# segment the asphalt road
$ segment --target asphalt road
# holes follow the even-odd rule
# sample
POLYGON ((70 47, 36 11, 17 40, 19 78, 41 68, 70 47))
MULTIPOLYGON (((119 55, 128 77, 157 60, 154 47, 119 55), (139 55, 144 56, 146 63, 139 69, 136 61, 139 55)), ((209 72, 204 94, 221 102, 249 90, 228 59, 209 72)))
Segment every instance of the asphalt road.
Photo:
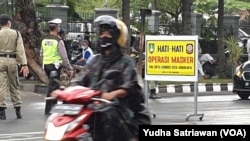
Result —
POLYGON ((171 97, 155 100, 149 100, 148 106, 152 114, 152 116, 154 113, 157 117, 153 119, 153 124, 161 125, 176 124, 186 124, 190 125, 190 124, 194 125, 199 124, 203 125, 220 124, 250 124, 249 116, 250 114, 250 100, 242 100, 236 95, 231 94, 229 95, 215 95, 197 96, 197 102, 195 102, 195 98, 192 96, 185 96, 171 97), (202 118, 200 121, 200 116, 202 118))
MULTIPOLYGON (((156 118, 152 117, 152 121, 154 125, 171 125, 184 124, 188 125, 213 124, 250 124, 249 116, 250 114, 250 100, 240 100, 237 95, 232 94, 230 91, 226 93, 209 94, 205 94, 202 96, 198 96, 197 103, 197 108, 195 108, 194 96, 178 96, 164 97, 161 99, 148 101, 148 106, 152 114, 156 114, 156 118), (199 119, 201 113, 203 116, 202 120, 199 119), (187 115, 191 115, 187 121, 186 122, 187 115), (197 110, 197 113, 194 111, 197 110)), ((7 120, 3 121, 0 121, 0 141, 43 141, 43 132, 45 123, 47 118, 44 114, 44 102, 45 94, 37 94, 29 92, 22 92, 23 104, 22 110, 24 117, 20 120, 16 119, 14 111, 9 96, 8 99, 7 120)))

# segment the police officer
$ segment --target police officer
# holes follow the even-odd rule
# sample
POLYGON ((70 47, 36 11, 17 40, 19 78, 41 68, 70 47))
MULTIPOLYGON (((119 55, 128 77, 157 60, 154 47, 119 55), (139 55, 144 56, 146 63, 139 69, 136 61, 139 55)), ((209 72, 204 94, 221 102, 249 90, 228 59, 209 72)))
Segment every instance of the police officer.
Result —
POLYGON ((10 16, 6 14, 2 14, 0 17, 1 30, 0 31, 0 85, 0 120, 6 120, 6 117, 5 110, 7 107, 6 101, 6 97, 7 89, 10 93, 11 99, 16 113, 17 119, 21 119, 22 118, 21 109, 22 102, 21 97, 19 89, 18 91, 19 85, 17 60, 17 56, 18 57, 22 65, 21 70, 20 70, 24 77, 27 77, 29 73, 29 70, 27 66, 27 62, 26 55, 24 50, 23 41, 20 33, 16 30, 11 29, 11 20, 10 16))
MULTIPOLYGON (((74 73, 73 69, 69 61, 66 50, 65 45, 63 41, 58 35, 58 34, 60 30, 60 25, 62 22, 62 20, 57 18, 48 22, 50 31, 50 34, 43 39, 42 42, 41 54, 43 59, 43 66, 45 71, 47 75, 50 79, 47 95, 47 97, 50 97, 51 92, 57 89, 59 89, 60 85, 56 80, 60 80, 60 74, 62 67, 66 67, 64 68, 68 73, 70 77, 72 77, 74 73), (52 71, 56 71, 57 72, 57 76, 53 76, 53 78, 50 77, 50 75, 52 71)), ((48 115, 52 107, 58 101, 54 100, 46 100, 45 109, 45 115, 48 115)))

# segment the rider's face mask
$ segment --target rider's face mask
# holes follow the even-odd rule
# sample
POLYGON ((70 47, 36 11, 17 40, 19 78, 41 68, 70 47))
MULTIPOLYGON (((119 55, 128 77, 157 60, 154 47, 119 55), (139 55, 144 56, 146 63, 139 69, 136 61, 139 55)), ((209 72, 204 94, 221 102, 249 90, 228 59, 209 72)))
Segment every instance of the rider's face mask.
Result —
POLYGON ((113 41, 112 40, 112 36, 110 31, 109 30, 105 30, 101 32, 99 40, 99 44, 101 48, 105 48, 109 46, 111 46, 113 41))
POLYGON ((101 48, 106 48, 112 45, 112 38, 106 37, 101 38, 99 40, 99 44, 101 48))
POLYGON ((84 49, 87 49, 87 46, 84 46, 83 44, 82 49, 86 50, 84 49))

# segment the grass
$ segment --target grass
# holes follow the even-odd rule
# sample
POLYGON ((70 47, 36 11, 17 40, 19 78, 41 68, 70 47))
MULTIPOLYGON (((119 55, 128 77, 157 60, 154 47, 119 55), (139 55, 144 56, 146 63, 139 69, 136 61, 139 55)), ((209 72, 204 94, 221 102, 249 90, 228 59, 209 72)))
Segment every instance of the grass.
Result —
MULTIPOLYGON (((199 78, 198 83, 205 83, 209 84, 216 83, 231 83, 234 81, 231 79, 222 79, 214 78, 212 79, 200 79, 199 78)), ((175 84, 179 85, 177 84, 183 84, 194 83, 192 82, 177 82, 163 81, 159 81, 158 84, 161 85, 175 84)))
POLYGON ((233 81, 233 79, 202 79, 204 80, 200 80, 197 82, 204 83, 232 83, 233 81))

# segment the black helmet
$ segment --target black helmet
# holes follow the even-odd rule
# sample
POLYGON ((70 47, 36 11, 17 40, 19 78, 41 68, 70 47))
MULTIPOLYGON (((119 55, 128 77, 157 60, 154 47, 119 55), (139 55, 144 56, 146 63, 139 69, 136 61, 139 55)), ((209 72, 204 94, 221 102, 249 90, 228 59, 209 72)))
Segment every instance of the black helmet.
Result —
POLYGON ((65 30, 62 28, 60 28, 59 34, 61 34, 65 33, 65 30))
POLYGON ((117 37, 116 40, 117 40, 116 42, 120 47, 124 47, 126 44, 128 37, 128 30, 126 24, 120 20, 117 19, 111 16, 107 15, 103 15, 98 17, 94 20, 94 27, 98 28, 97 31, 99 34, 104 30, 112 30, 112 36, 113 38, 117 37))

